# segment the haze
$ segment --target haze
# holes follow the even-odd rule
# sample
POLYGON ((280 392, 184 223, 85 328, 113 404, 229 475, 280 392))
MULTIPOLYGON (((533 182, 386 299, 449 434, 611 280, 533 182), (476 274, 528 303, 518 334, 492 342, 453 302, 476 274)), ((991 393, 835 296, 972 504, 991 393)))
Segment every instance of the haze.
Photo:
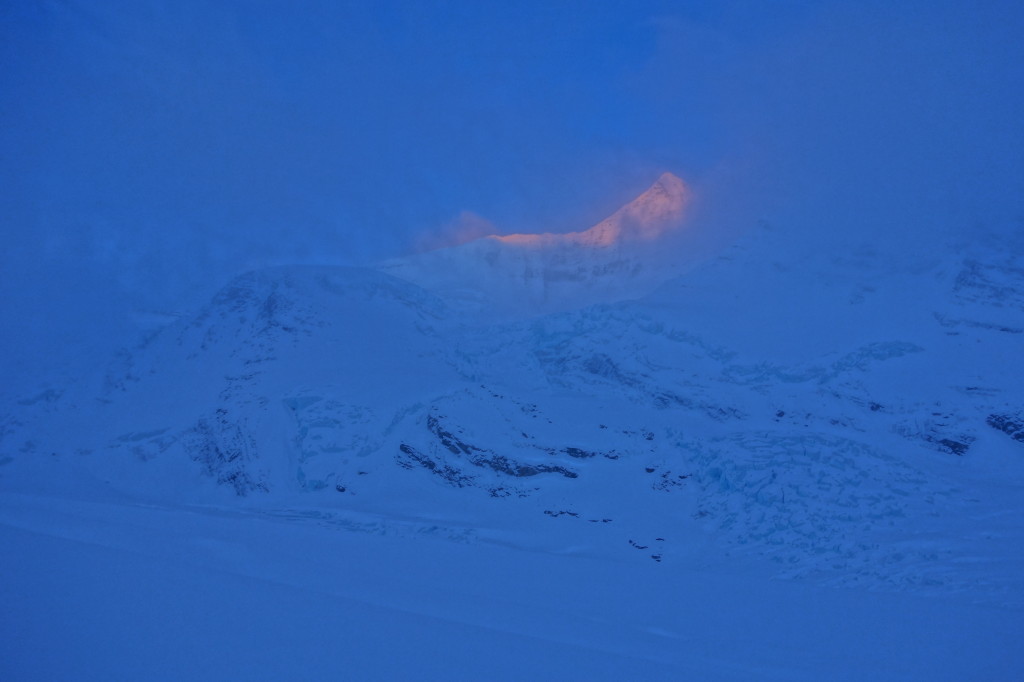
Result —
POLYGON ((1023 14, 1017 3, 754 3, 592 2, 505 6, 495 3, 378 3, 14 2, 0 8, 0 197, 4 211, 0 260, 5 390, 17 393, 61 365, 100 349, 114 349, 198 304, 240 271, 280 263, 366 263, 445 243, 450 236, 586 230, 671 170, 695 188, 702 223, 729 235, 765 221, 779 229, 803 231, 813 249, 836 249, 835 240, 927 253, 929 241, 1020 231, 1023 14))

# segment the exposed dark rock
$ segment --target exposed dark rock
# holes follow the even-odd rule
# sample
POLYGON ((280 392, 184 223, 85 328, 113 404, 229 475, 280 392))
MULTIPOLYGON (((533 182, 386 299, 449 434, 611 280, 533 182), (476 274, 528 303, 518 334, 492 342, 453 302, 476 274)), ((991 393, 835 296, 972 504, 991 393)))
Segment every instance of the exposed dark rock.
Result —
POLYGON ((561 449, 549 448, 544 449, 548 454, 552 455, 565 454, 571 457, 579 459, 592 458, 600 455, 608 459, 615 460, 619 459, 619 455, 613 451, 609 452, 605 452, 591 451, 575 447, 566 447, 561 449))
POLYGON ((966 453, 970 446, 970 442, 962 442, 946 438, 938 440, 938 443, 954 454, 961 456, 966 453))
POLYGON ((926 435, 925 440, 937 446, 941 449, 958 456, 964 455, 969 449, 975 439, 973 437, 964 435, 959 436, 955 439, 946 437, 938 437, 926 435))
POLYGON ((933 411, 931 415, 933 419, 926 420, 924 424, 916 422, 899 425, 895 428, 896 432, 908 438, 915 440, 919 439, 929 444, 936 450, 961 456, 967 453, 976 437, 958 431, 958 426, 964 421, 952 412, 943 412, 933 411))
POLYGON ((989 426, 1003 432, 1016 441, 1024 443, 1024 417, 1004 414, 990 414, 986 421, 989 426))
POLYGON ((544 473, 559 473, 573 479, 578 475, 562 467, 543 465, 536 465, 522 464, 501 455, 497 455, 483 450, 477 450, 478 454, 469 458, 470 463, 479 467, 489 468, 499 473, 517 477, 526 477, 544 473))
POLYGON ((958 275, 954 284, 954 290, 957 296, 963 300, 980 302, 993 307, 1002 308, 1006 307, 1024 310, 1024 268, 1019 267, 1011 261, 1000 263, 984 263, 969 259, 964 261, 963 267, 958 275))
POLYGON ((465 487, 472 484, 473 478, 465 474, 459 470, 446 464, 439 464, 426 455, 420 452, 408 444, 402 443, 399 450, 407 457, 398 459, 399 464, 405 468, 412 468, 413 463, 418 464, 439 476, 448 483, 456 487, 465 487))
POLYGON ((465 442, 458 437, 451 431, 445 428, 438 417, 431 415, 427 421, 427 427, 436 436, 443 446, 456 455, 465 456, 471 464, 478 467, 489 468, 499 473, 515 477, 527 477, 547 473, 557 473, 569 478, 577 478, 579 474, 564 467, 539 464, 526 464, 520 463, 507 457, 465 442))
POLYGON ((675 488, 682 486, 684 480, 690 477, 690 474, 683 475, 681 474, 674 474, 670 471, 664 471, 657 481, 652 485, 652 489, 668 492, 675 488))
POLYGON ((243 496, 254 491, 268 492, 267 485, 248 471, 247 464, 255 458, 256 446, 254 439, 241 425, 233 422, 225 408, 218 408, 213 417, 200 419, 193 428, 183 435, 182 441, 191 458, 203 467, 204 473, 216 479, 218 483, 232 486, 238 496, 243 496))
POLYGON ((427 424, 429 430, 434 433, 444 446, 450 450, 453 454, 470 454, 475 451, 483 451, 474 446, 464 443, 451 433, 443 428, 437 417, 432 415, 428 417, 427 424))

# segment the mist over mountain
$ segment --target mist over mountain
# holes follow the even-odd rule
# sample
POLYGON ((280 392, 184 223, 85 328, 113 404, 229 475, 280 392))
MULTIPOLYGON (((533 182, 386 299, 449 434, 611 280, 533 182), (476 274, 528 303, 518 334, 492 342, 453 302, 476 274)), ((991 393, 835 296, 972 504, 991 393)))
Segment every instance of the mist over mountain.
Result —
POLYGON ((418 284, 476 312, 485 311, 498 315, 532 316, 602 302, 606 303, 639 297, 709 256, 708 245, 714 241, 698 233, 699 225, 686 224, 693 191, 677 176, 664 172, 650 188, 599 223, 583 231, 557 233, 489 235, 461 244, 382 262, 378 267, 383 271, 418 284))
POLYGON ((1024 674, 1024 457, 1024 281, 1021 9, 1015 3, 672 3, 374 3, 14 2, 0 6, 0 330, 0 679, 1019 680, 1024 674))
POLYGON ((93 353, 110 353, 153 329, 154 314, 165 320, 201 305, 229 279, 255 268, 296 263, 362 265, 396 257, 468 211, 498 226, 497 234, 586 230, 634 198, 669 168, 695 189, 694 220, 737 232, 762 219, 824 249, 855 249, 866 242, 883 251, 927 253, 931 241, 1018 232, 1023 195, 1020 9, 1014 2, 792 3, 644 2, 628 6, 486 7, 464 2, 445 10, 401 2, 378 6, 313 2, 302 11, 274 1, 254 10, 248 3, 165 2, 55 3, 13 0, 0 9, 0 148, 4 248, 0 250, 0 323, 16 332, 0 335, 8 396, 32 389, 41 377, 69 376, 93 353))
MULTIPOLYGON (((934 247, 929 265, 876 253, 822 254, 761 224, 723 250, 686 253, 688 238, 705 227, 688 222, 689 188, 666 173, 638 198, 588 230, 558 234, 493 236, 364 268, 302 265, 262 269, 235 278, 209 301, 83 377, 9 403, 0 426, 2 513, 10 544, 30 553, 44 550, 10 532, 30 531, 136 551, 124 523, 144 523, 155 541, 142 552, 158 561, 185 551, 202 567, 314 590, 364 604, 344 613, 370 623, 380 608, 430 615, 447 623, 433 634, 450 646, 465 635, 490 654, 458 654, 459 664, 480 671, 495 655, 474 628, 536 638, 542 676, 567 663, 591 675, 617 677, 628 659, 654 677, 668 679, 686 671, 732 679, 733 638, 713 641, 693 627, 719 611, 750 613, 762 629, 743 659, 772 678, 826 675, 824 664, 772 662, 782 643, 752 589, 789 602, 775 618, 804 629, 808 597, 831 606, 799 640, 840 657, 851 677, 880 670, 881 660, 856 658, 875 616, 899 622, 900 635, 931 644, 884 657, 884 666, 929 677, 951 669, 1000 677, 1018 665, 1012 647, 1024 605, 1024 529, 1019 512, 1024 399, 1014 371, 1024 330, 1024 255, 1001 244, 934 247), (430 569, 406 580, 402 599, 390 595, 390 579, 373 581, 327 555, 338 581, 313 580, 301 561, 254 554, 251 543, 273 536, 279 545, 336 543, 383 571, 382 561, 477 566, 457 585, 430 569), (518 605, 510 608, 488 585, 494 561, 512 569, 518 605), (642 605, 676 604, 639 617, 608 593, 583 589, 595 576, 642 605), (184 513, 201 538, 220 547, 214 557, 174 538, 184 513), (585 665, 561 647, 577 641, 600 652, 585 665), (695 665, 680 641, 697 638, 707 660, 695 665), (554 604, 568 616, 540 624, 535 613, 554 604), (589 595, 582 603, 552 594, 568 585, 589 595), (950 656, 951 640, 983 657, 950 656), (89 521, 54 521, 52 506, 89 521), (442 604, 430 595, 438 584, 449 594, 442 604), (695 584, 707 600, 692 602, 695 584)), ((423 667, 417 644, 392 662, 400 672, 423 667)), ((421 643, 425 627, 404 617, 394 628, 421 643)), ((354 659, 372 676, 376 654, 354 659)), ((226 594, 220 579, 203 578, 217 594, 226 594)))

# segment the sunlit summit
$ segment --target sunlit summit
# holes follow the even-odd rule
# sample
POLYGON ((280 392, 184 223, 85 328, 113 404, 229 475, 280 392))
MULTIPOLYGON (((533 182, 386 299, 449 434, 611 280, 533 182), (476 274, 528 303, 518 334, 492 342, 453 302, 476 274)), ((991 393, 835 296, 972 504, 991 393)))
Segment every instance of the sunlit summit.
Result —
POLYGON ((503 243, 527 246, 545 246, 568 245, 588 247, 611 247, 622 243, 652 241, 680 227, 684 212, 691 199, 691 190, 681 179, 670 172, 665 172, 648 190, 604 220, 585 231, 562 234, 514 234, 494 237, 503 243))
POLYGON ((588 230, 560 233, 490 235, 463 244, 381 263, 381 270, 468 305, 484 308, 502 314, 527 314, 572 308, 582 304, 622 300, 642 295, 678 273, 695 255, 686 251, 686 211, 694 194, 685 181, 666 171, 649 189, 588 230))

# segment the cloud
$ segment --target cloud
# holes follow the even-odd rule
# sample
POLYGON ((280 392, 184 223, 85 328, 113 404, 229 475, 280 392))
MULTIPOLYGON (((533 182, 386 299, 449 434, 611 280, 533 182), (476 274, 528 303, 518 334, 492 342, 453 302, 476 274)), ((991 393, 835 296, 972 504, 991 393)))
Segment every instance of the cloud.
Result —
MULTIPOLYGON (((812 235, 903 236, 903 248, 917 248, 943 226, 960 231, 1023 213, 1024 11, 1017 2, 830 1, 590 3, 582 13, 571 3, 555 3, 543 12, 470 2, 459 10, 425 3, 311 3, 300 13, 283 3, 206 3, 202 2, 36 3, 20 0, 0 7, 0 137, 4 222, 0 253, 0 290, 7 305, 0 323, 17 323, 13 310, 43 310, 53 325, 73 336, 82 304, 64 294, 83 287, 69 272, 84 272, 105 307, 100 321, 141 300, 149 307, 186 307, 242 270, 280 262, 363 264, 398 255, 403 248, 434 249, 494 233, 583 231, 629 201, 667 169, 683 177, 699 197, 693 218, 725 237, 762 219, 812 235), (498 229, 466 205, 508 229, 498 229)), ((48 333, 41 319, 39 330, 12 337, 45 368, 51 355, 35 352, 48 333)))
POLYGON ((434 230, 428 231, 419 235, 415 242, 414 251, 420 252, 458 245, 486 236, 500 233, 498 228, 490 221, 471 211, 463 210, 457 217, 434 230))
POLYGON ((1024 10, 1009 3, 824 3, 810 5, 785 22, 763 23, 756 33, 744 21, 702 18, 700 22, 659 22, 659 48, 643 74, 654 130, 667 132, 660 147, 682 156, 689 147, 704 161, 696 171, 714 186, 701 193, 710 218, 718 207, 753 222, 760 218, 797 232, 824 248, 837 248, 840 241, 872 241, 896 252, 923 251, 945 240, 972 234, 980 226, 1012 225, 1024 195, 1024 168, 1019 161, 1024 145, 1024 68, 1024 45, 1019 40, 1024 10), (720 167, 744 170, 722 174, 720 167), (666 125, 676 115, 677 126, 666 125))

